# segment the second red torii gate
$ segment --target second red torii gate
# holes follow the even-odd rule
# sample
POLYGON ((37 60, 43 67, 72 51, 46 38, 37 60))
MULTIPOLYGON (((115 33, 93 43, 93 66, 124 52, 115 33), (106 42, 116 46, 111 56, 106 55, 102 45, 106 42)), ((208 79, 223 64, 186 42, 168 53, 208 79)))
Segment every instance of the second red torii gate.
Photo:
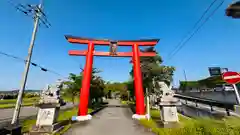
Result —
POLYGON ((88 44, 88 49, 83 51, 75 50, 71 50, 69 51, 69 55, 74 56, 86 56, 86 63, 84 69, 82 84, 82 87, 80 91, 80 102, 78 111, 78 115, 77 117, 73 117, 73 120, 76 120, 81 121, 91 119, 91 115, 88 115, 87 111, 88 109, 88 103, 90 84, 92 72, 93 56, 112 57, 132 57, 133 68, 134 72, 134 86, 135 90, 136 106, 136 114, 133 115, 133 118, 139 119, 144 118, 146 118, 144 104, 144 95, 142 83, 142 76, 140 64, 140 57, 152 57, 156 55, 156 53, 154 52, 140 52, 139 50, 139 46, 154 46, 158 43, 159 39, 136 40, 120 40, 114 41, 117 45, 118 46, 132 46, 132 52, 118 52, 114 55, 111 55, 110 52, 99 52, 94 50, 94 45, 99 45, 110 46, 110 45, 113 41, 109 40, 102 40, 86 38, 70 36, 65 36, 68 41, 68 42, 72 43, 83 44, 88 44))

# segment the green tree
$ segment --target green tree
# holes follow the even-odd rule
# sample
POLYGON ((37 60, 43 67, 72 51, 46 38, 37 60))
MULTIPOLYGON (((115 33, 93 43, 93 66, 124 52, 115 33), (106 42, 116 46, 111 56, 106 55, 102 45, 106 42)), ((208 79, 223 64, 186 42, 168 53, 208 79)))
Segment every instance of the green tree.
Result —
POLYGON ((104 81, 104 80, 97 74, 101 72, 101 71, 95 68, 93 68, 92 75, 91 83, 90 88, 90 98, 89 100, 91 101, 89 105, 90 106, 91 106, 97 103, 102 102, 102 100, 101 100, 104 95, 105 82, 104 81))
POLYGON ((200 83, 197 81, 180 81, 180 84, 179 89, 183 91, 183 92, 187 92, 188 90, 195 89, 200 89, 200 83))
MULTIPOLYGON (((101 100, 99 100, 100 98, 104 96, 104 91, 103 91, 105 87, 104 82, 104 80, 97 74, 101 72, 101 71, 96 68, 93 68, 92 72, 92 76, 90 84, 90 89, 89 102, 89 106, 91 106, 95 103, 101 100)), ((65 81, 64 83, 66 86, 66 87, 63 91, 63 96, 68 97, 70 97, 72 102, 75 103, 75 99, 79 96, 81 87, 82 87, 81 82, 82 84, 83 71, 82 69, 82 72, 78 75, 71 73, 69 76, 69 81, 65 81)))
POLYGON ((82 74, 77 75, 72 73, 70 73, 68 79, 69 77, 69 81, 65 81, 64 83, 67 87, 63 90, 63 96, 68 97, 70 97, 73 104, 75 103, 75 100, 77 96, 79 96, 82 80, 82 74))
MULTIPOLYGON (((175 68, 171 66, 168 66, 162 65, 163 61, 161 57, 155 50, 153 47, 149 47, 144 50, 141 50, 141 52, 155 52, 158 54, 154 57, 141 57, 140 59, 143 82, 143 85, 144 89, 148 88, 151 93, 159 93, 159 87, 158 82, 161 81, 165 81, 169 86, 173 79, 173 74, 175 70, 175 68)), ((133 82, 134 81, 130 81, 132 84, 130 85, 129 83, 129 90, 132 89, 133 82)), ((133 67, 130 73, 130 74, 133 80, 133 67)), ((133 93, 132 91, 131 93, 133 93)))

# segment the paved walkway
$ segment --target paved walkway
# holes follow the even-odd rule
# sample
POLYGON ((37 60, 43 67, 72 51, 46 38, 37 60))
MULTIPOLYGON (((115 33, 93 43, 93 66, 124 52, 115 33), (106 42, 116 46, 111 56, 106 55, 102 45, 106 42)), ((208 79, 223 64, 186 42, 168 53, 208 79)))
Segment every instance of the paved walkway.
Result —
POLYGON ((137 121, 132 120, 131 115, 132 115, 128 108, 119 107, 115 107, 115 105, 121 105, 119 101, 117 100, 110 100, 109 103, 109 107, 106 108, 102 110, 93 116, 92 120, 91 120, 86 123, 78 123, 72 126, 72 128, 68 130, 65 134, 66 135, 152 135, 154 134, 148 131, 140 125, 139 125, 137 121))

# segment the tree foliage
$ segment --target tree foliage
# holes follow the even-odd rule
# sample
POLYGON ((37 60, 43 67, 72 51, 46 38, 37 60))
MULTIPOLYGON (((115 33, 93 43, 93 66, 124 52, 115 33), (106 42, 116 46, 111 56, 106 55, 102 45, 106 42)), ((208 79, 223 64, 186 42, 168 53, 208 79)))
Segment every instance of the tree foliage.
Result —
MULTIPOLYGON (((97 74, 101 72, 101 71, 96 68, 93 68, 92 72, 92 76, 90 85, 90 89, 89 104, 90 106, 95 103, 100 101, 99 99, 104 96, 104 87, 105 89, 104 80, 97 74)), ((66 86, 66 88, 64 90, 64 96, 71 97, 71 99, 73 103, 75 102, 74 99, 79 96, 81 87, 82 87, 83 71, 81 73, 77 75, 78 74, 72 74, 74 73, 69 74, 69 81, 65 81, 64 83, 66 86)))
POLYGON ((179 89, 183 91, 184 92, 189 89, 191 88, 198 89, 200 87, 200 83, 197 81, 180 81, 180 84, 179 89))
POLYGON ((204 86, 208 88, 215 88, 217 84, 218 85, 221 84, 225 84, 224 79, 223 81, 221 76, 212 76, 210 77, 209 77, 205 79, 200 80, 198 81, 201 86, 204 86))
MULTIPOLYGON (((153 93, 159 92, 159 87, 158 83, 159 81, 163 81, 167 83, 168 85, 172 82, 173 78, 173 74, 175 70, 175 68, 171 66, 168 66, 162 65, 163 61, 161 57, 155 50, 153 47, 150 47, 140 51, 143 52, 155 52, 158 54, 154 57, 141 57, 140 59, 143 82, 143 86, 145 90, 147 88, 153 93)), ((134 80, 133 76, 133 67, 130 73, 130 74, 133 80, 134 80)), ((129 90, 132 89, 132 84, 130 85, 129 83, 129 90)), ((134 82, 132 81, 131 81, 132 83, 134 82)))
POLYGON ((214 88, 218 85, 226 84, 226 83, 222 78, 221 76, 212 76, 210 77, 196 81, 181 81, 180 83, 180 87, 178 88, 184 92, 188 91, 192 89, 199 89, 199 90, 207 88, 214 88))
POLYGON ((124 83, 116 82, 110 83, 112 82, 107 82, 105 85, 105 90, 108 91, 109 91, 109 90, 114 92, 117 91, 123 91, 127 89, 126 86, 126 84, 124 83))
POLYGON ((79 95, 82 81, 82 76, 81 74, 77 75, 72 73, 70 73, 68 78, 69 80, 70 81, 65 81, 64 83, 67 87, 65 88, 63 92, 63 96, 70 97, 73 104, 75 103, 75 98, 79 95))
POLYGON ((100 71, 95 68, 94 68, 92 72, 92 76, 90 88, 90 100, 92 104, 99 102, 104 95, 104 87, 105 89, 104 80, 102 79, 103 78, 97 75, 97 74, 101 72, 102 71, 100 71))

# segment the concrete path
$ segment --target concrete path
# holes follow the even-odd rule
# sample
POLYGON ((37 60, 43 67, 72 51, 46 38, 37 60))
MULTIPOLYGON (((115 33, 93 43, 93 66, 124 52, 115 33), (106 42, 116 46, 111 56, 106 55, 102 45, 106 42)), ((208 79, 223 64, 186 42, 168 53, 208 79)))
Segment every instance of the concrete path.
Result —
POLYGON ((67 135, 152 135, 154 134, 150 132, 140 125, 139 125, 137 121, 132 120, 131 115, 132 115, 128 108, 120 107, 115 107, 121 105, 119 101, 117 100, 110 100, 109 103, 109 107, 106 108, 102 110, 93 116, 92 120, 89 121, 84 123, 77 123, 73 125, 71 129, 70 129, 64 134, 67 135))

